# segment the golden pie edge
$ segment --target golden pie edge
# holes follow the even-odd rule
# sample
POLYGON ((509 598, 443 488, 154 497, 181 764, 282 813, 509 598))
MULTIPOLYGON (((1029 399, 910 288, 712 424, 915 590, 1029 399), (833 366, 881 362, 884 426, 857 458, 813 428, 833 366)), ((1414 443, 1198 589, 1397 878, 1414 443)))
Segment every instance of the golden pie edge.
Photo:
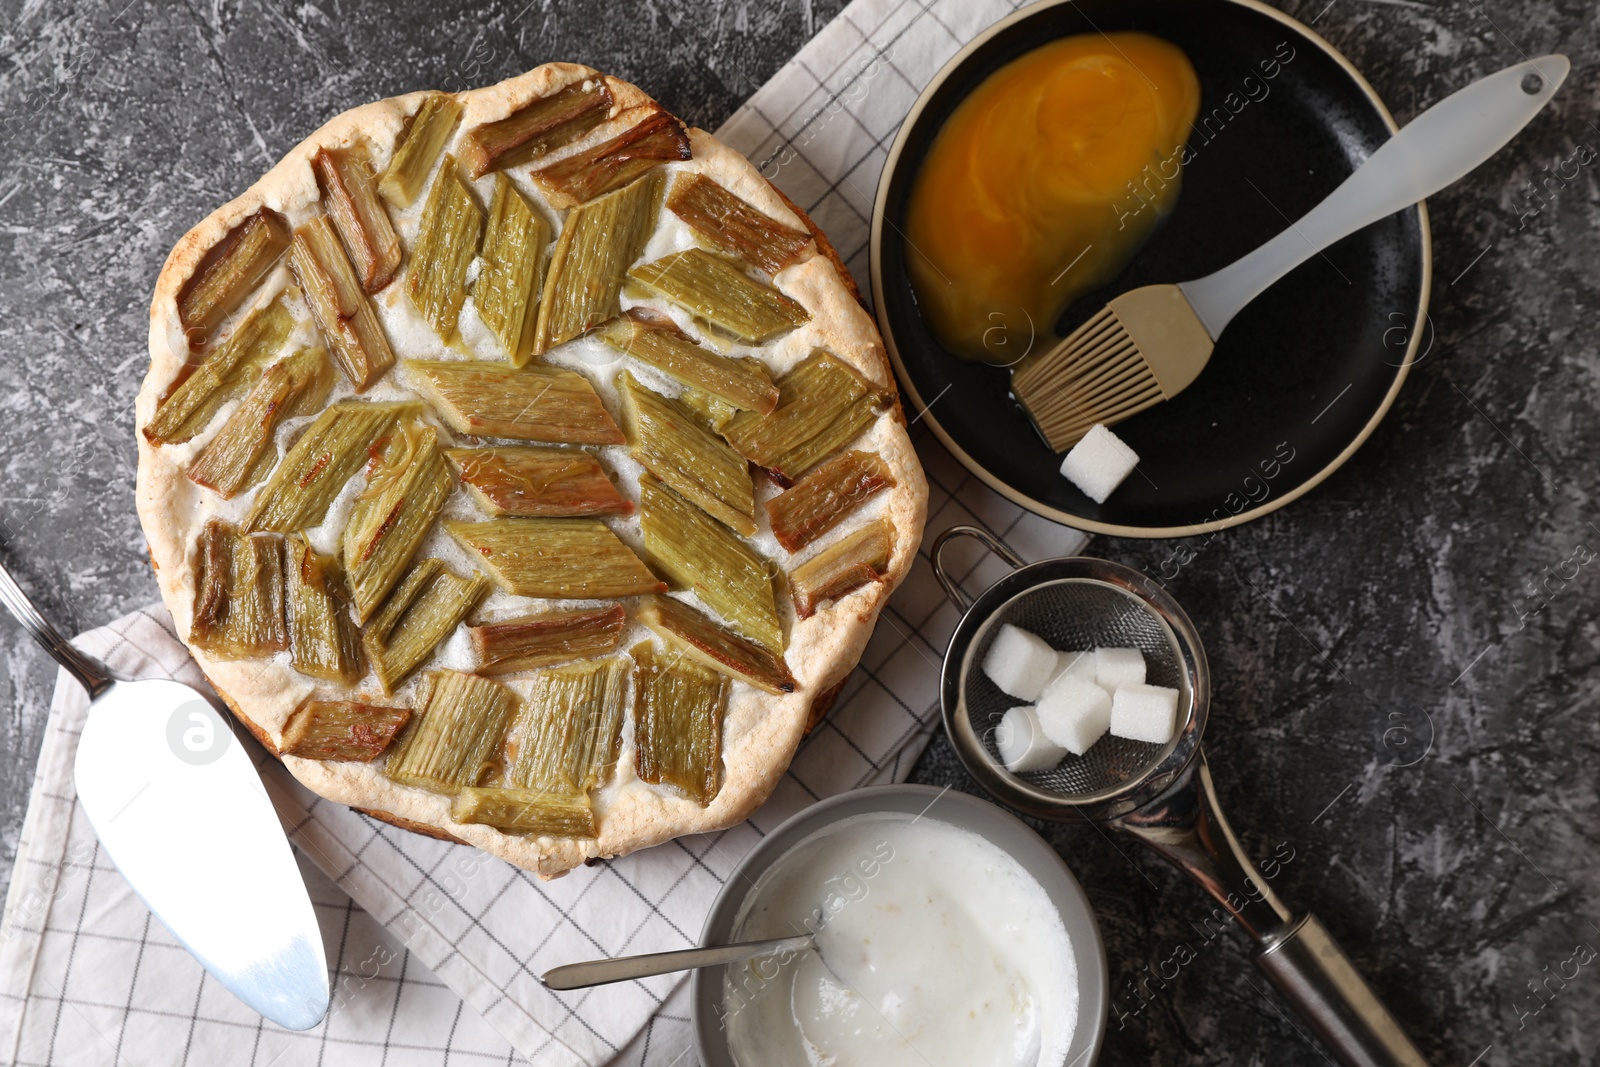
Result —
MULTIPOLYGON (((880 451, 898 480, 884 507, 897 532, 890 569, 885 578, 793 624, 788 660, 800 686, 793 695, 771 696, 741 685, 729 709, 723 789, 707 808, 643 785, 620 790, 606 810, 596 839, 526 838, 448 819, 449 798, 389 782, 376 766, 281 757, 295 778, 323 797, 444 833, 548 878, 595 857, 616 856, 681 836, 725 828, 746 819, 776 788, 809 724, 813 700, 829 696, 859 661, 882 608, 915 559, 925 517, 927 485, 897 408, 872 427, 868 446, 880 451)), ((246 192, 207 217, 177 243, 160 273, 152 301, 149 342, 152 363, 136 401, 136 426, 143 427, 186 358, 187 343, 177 319, 175 296, 206 252, 244 218, 262 206, 294 211, 318 197, 310 160, 318 148, 345 146, 358 138, 391 143, 423 94, 419 92, 366 104, 335 117, 294 148, 246 192)), ((188 636, 192 612, 194 539, 206 516, 206 492, 188 481, 181 464, 135 432, 139 456, 135 498, 162 594, 180 636, 188 636)), ((875 325, 856 300, 835 259, 821 253, 783 272, 783 288, 809 308, 828 348, 886 389, 894 389, 892 372, 875 325)), ((214 688, 262 741, 275 750, 286 718, 316 684, 284 664, 254 660, 224 660, 190 649, 214 688)), ((575 64, 548 64, 496 85, 457 94, 466 106, 463 128, 495 119, 574 80, 604 75, 575 64)), ((791 208, 749 161, 702 131, 691 132, 696 159, 707 173, 775 218, 816 228, 791 208)), ((637 87, 606 77, 621 105, 650 101, 637 87)))

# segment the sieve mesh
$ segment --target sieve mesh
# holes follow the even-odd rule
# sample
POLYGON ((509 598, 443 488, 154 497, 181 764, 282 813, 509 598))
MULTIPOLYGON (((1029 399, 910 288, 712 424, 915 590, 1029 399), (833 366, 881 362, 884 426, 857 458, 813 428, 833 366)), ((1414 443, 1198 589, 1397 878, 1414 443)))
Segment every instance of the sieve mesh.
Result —
POLYGON ((1068 754, 1055 769, 1012 775, 1039 788, 1052 791, 1070 803, 1083 796, 1117 788, 1160 760, 1180 736, 1195 707, 1177 643, 1165 623, 1131 593, 1093 580, 1067 579, 1033 586, 1010 599, 991 616, 970 646, 962 666, 965 708, 972 727, 996 768, 1006 775, 994 738, 1004 713, 1020 702, 997 688, 980 667, 1002 624, 1009 623, 1037 634, 1059 651, 1068 651, 1107 647, 1135 647, 1143 653, 1147 666, 1147 683, 1180 690, 1177 727, 1170 745, 1156 745, 1105 735, 1081 757, 1068 754))

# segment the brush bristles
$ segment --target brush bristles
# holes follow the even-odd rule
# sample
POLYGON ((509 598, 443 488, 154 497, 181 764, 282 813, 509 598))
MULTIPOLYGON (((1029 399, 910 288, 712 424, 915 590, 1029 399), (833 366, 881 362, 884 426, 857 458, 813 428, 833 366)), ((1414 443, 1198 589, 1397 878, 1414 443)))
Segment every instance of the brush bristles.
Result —
POLYGON ((1165 398, 1147 361, 1111 308, 1106 307, 1078 328, 1054 349, 1019 368, 1012 378, 1012 392, 1055 452, 1066 451, 1096 423, 1111 425, 1126 419, 1165 398))

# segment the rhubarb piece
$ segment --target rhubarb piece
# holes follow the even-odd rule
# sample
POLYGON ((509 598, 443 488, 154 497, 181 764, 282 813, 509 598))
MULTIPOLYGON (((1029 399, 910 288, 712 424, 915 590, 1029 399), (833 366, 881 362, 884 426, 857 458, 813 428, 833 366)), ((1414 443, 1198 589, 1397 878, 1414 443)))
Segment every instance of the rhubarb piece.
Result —
POLYGON ((595 78, 570 85, 551 95, 524 106, 506 118, 474 127, 463 136, 460 147, 462 158, 472 177, 477 179, 490 170, 514 166, 528 161, 539 155, 575 141, 607 118, 613 103, 612 95, 603 79, 595 78))
POLYGON ((723 426, 721 432, 731 445, 748 459, 791 480, 800 476, 811 466, 853 439, 875 419, 879 398, 874 388, 840 359, 817 349, 781 379, 779 405, 767 416, 742 411, 723 426))
POLYGON ((773 288, 750 278, 737 264, 698 248, 691 248, 630 269, 626 277, 645 286, 651 292, 686 309, 747 344, 757 345, 772 341, 810 320, 805 307, 773 288))
POLYGON ((641 254, 656 224, 660 186, 659 175, 650 174, 627 186, 573 209, 567 216, 553 250, 539 307, 533 351, 538 355, 581 334, 618 314, 620 289, 629 267, 641 254))
POLYGON ((590 799, 585 795, 568 795, 528 789, 469 787, 456 792, 452 805, 451 816, 457 823, 489 825, 503 832, 541 836, 592 838, 598 833, 590 799))
POLYGON ((235 537, 232 549, 228 618, 223 643, 235 655, 262 655, 287 650, 288 640, 284 602, 284 581, 282 543, 281 537, 271 534, 240 534, 235 537))
POLYGON ((290 649, 295 669, 311 677, 352 686, 366 673, 359 631, 349 614, 348 596, 333 560, 320 556, 300 534, 288 534, 284 540, 285 597, 290 649))
POLYGON ((784 634, 777 611, 773 582, 776 567, 723 526, 647 473, 640 478, 640 520, 645 550, 652 563, 670 581, 693 591, 706 605, 747 636, 778 653, 784 649, 784 634))
POLYGON ((366 297, 330 218, 325 214, 318 214, 297 229, 289 252, 289 265, 304 291, 309 306, 320 328, 353 317, 365 301, 366 297))
POLYGON ((415 718, 388 759, 385 772, 390 779, 401 784, 448 794, 478 784, 502 740, 518 701, 513 691, 487 678, 451 670, 439 670, 425 675, 415 718))
POLYGON ((394 276, 401 262, 401 244, 375 186, 372 165, 364 150, 353 148, 342 150, 321 148, 313 159, 313 167, 321 187, 323 204, 337 231, 366 293, 375 293, 385 287, 394 276))
POLYGON ((697 388, 687 388, 678 397, 679 402, 718 433, 739 413, 740 409, 709 393, 697 388))
POLYGON ((876 493, 896 484, 887 464, 875 453, 848 451, 840 454, 817 467, 788 490, 766 502, 771 529, 779 544, 789 552, 799 551, 833 528, 876 493))
POLYGON ((425 558, 415 565, 373 616, 362 635, 362 643, 385 692, 393 692, 431 656, 440 643, 447 639, 487 591, 488 581, 476 574, 465 578, 455 575, 439 559, 425 558))
POLYGON ((606 524, 592 519, 541 519, 501 518, 482 522, 446 521, 445 529, 478 558, 500 587, 511 594, 529 597, 579 599, 624 597, 665 590, 665 586, 606 524))
POLYGON ((886 520, 876 520, 845 536, 793 570, 790 575, 790 586, 797 613, 802 618, 810 617, 826 601, 838 599, 869 583, 881 581, 887 571, 894 541, 894 527, 886 520))
POLYGON ((690 159, 692 154, 688 137, 675 117, 664 111, 655 111, 638 123, 605 142, 580 151, 532 172, 531 178, 545 194, 552 207, 561 210, 577 206, 640 178, 664 162, 690 159))
POLYGON ((462 105, 451 94, 431 93, 425 98, 412 118, 378 184, 378 191, 382 197, 397 208, 408 208, 416 199, 435 163, 444 151, 451 135, 462 114, 462 105))
POLYGON ((756 532, 754 491, 747 462, 720 438, 701 425, 693 414, 669 399, 641 386, 627 371, 617 377, 624 427, 633 458, 673 490, 740 534, 750 536, 756 532))
POLYGON ((190 629, 190 644, 220 658, 240 658, 271 654, 289 648, 285 617, 282 538, 275 535, 242 533, 214 518, 203 527, 198 540, 199 557, 196 569, 194 606, 190 629))
POLYGON ((369 449, 380 436, 387 434, 402 414, 414 414, 418 406, 412 403, 376 403, 347 398, 328 407, 299 436, 255 498, 247 529, 288 532, 320 526, 334 498, 368 458, 369 449))
POLYGON ((638 620, 675 648, 708 667, 770 693, 783 694, 795 691, 797 684, 782 657, 771 650, 739 636, 689 605, 670 597, 656 596, 645 599, 637 613, 638 620))
POLYGON ((342 553, 359 621, 365 624, 402 575, 443 506, 454 483, 439 446, 437 430, 411 418, 397 428, 355 500, 342 534, 342 553))
POLYGON ((700 174, 683 174, 674 184, 666 201, 666 207, 691 227, 718 252, 771 276, 796 260, 812 240, 811 235, 778 222, 716 182, 700 174))
POLYGON ((608 322, 598 332, 598 336, 616 350, 658 369, 682 384, 735 407, 767 414, 778 405, 779 391, 765 365, 756 359, 726 357, 701 346, 678 329, 669 318, 654 315, 641 308, 635 308, 608 322))
POLYGON ((511 786, 560 793, 583 794, 610 779, 618 756, 629 670, 624 659, 614 657, 600 660, 589 660, 539 671, 533 676, 529 693, 509 731, 506 752, 506 780, 511 786))
POLYGON ((261 370, 273 361, 286 344, 295 327, 295 319, 287 304, 285 294, 279 294, 271 302, 250 312, 233 330, 220 346, 213 347, 201 363, 160 401, 156 413, 142 432, 151 444, 174 444, 186 442, 205 429, 221 406, 246 392, 261 370))
POLYGON ((467 631, 476 654, 479 673, 498 675, 529 670, 568 660, 600 656, 615 651, 620 644, 626 620, 626 613, 622 606, 614 604, 603 608, 538 614, 469 627, 467 631))
POLYGON ((461 480, 481 506, 494 516, 555 517, 632 514, 634 504, 621 496, 596 457, 580 449, 527 446, 501 446, 489 448, 448 450, 446 454, 456 467, 461 480))
POLYGON ((367 389, 394 365, 394 355, 374 309, 353 269, 330 219, 320 214, 297 229, 288 254, 289 265, 301 288, 314 320, 344 374, 359 391, 367 389))
POLYGON ((675 786, 704 808, 720 790, 722 729, 731 684, 728 678, 681 655, 660 655, 648 641, 631 650, 636 666, 634 712, 637 776, 645 782, 675 786))
POLYGON ((543 286, 544 264, 543 252, 549 237, 549 226, 504 174, 496 175, 495 188, 482 248, 483 268, 472 290, 479 316, 501 344, 512 367, 524 367, 532 355, 538 298, 543 286))
POLYGON ((877 421, 880 414, 880 399, 874 395, 859 398, 826 425, 821 432, 773 459, 768 471, 780 485, 792 484, 840 449, 854 441, 877 421))
POLYGON ((232 550, 235 533, 225 522, 213 519, 204 524, 197 538, 193 604, 189 639, 191 644, 202 647, 218 643, 228 621, 232 563, 232 550))
POLYGON ((784 453, 820 433, 855 401, 871 394, 871 388, 854 370, 835 357, 819 349, 813 352, 783 377, 779 384, 780 398, 777 407, 766 415, 747 411, 735 417, 723 430, 732 445, 748 458, 762 466, 769 466, 784 453))
POLYGON ((290 243, 289 226, 283 216, 264 206, 245 219, 208 253, 177 295, 178 316, 192 351, 207 345, 213 330, 245 300, 276 264, 290 243))
POLYGON ((285 419, 312 414, 323 406, 332 387, 334 373, 323 348, 304 348, 267 368, 218 431, 192 461, 186 473, 191 480, 218 493, 222 498, 231 498, 266 477, 278 459, 274 435, 285 419))
POLYGON ((574 371, 540 364, 515 369, 500 363, 477 361, 436 361, 408 360, 405 367, 412 382, 426 394, 447 424, 459 433, 527 441, 600 445, 626 443, 624 438, 586 377, 574 371))
POLYGON ((452 157, 446 156, 423 211, 407 280, 407 291, 412 303, 443 341, 452 342, 458 337, 458 318, 467 294, 467 274, 472 261, 477 257, 485 226, 485 214, 459 174, 452 157))
POLYGON ((346 700, 324 700, 312 699, 301 706, 285 724, 280 753, 302 758, 329 761, 370 762, 383 753, 411 718, 411 709, 346 700))

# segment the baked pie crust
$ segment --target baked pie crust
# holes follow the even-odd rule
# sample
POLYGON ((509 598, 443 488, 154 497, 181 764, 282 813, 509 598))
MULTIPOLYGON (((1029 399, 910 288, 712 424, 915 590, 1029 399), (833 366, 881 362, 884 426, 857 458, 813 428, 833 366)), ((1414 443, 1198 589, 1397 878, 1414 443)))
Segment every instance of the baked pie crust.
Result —
MULTIPOLYGON (((195 292, 252 217, 274 218, 287 227, 262 239, 285 239, 327 212, 327 205, 360 210, 362 182, 384 174, 413 117, 434 93, 414 93, 353 109, 333 119, 282 158, 254 186, 191 229, 169 255, 156 284, 149 327, 150 368, 137 400, 137 505, 165 604, 209 681, 253 733, 311 790, 406 828, 471 844, 548 878, 595 857, 617 856, 682 835, 720 829, 744 820, 771 793, 809 727, 826 709, 863 652, 882 606, 915 559, 926 513, 926 483, 907 435, 890 368, 873 322, 861 306, 847 273, 818 229, 741 155, 699 130, 684 130, 640 89, 586 67, 558 62, 492 86, 449 96, 462 109, 426 182, 406 208, 383 202, 402 254, 397 269, 381 221, 362 246, 359 217, 339 232, 396 363, 386 370, 379 362, 366 388, 357 391, 347 355, 319 319, 302 284, 308 260, 275 256, 236 307, 197 307, 195 292), (595 390, 612 422, 623 428, 633 416, 622 410, 619 374, 629 372, 642 398, 678 397, 669 412, 695 408, 682 383, 598 340, 604 327, 530 357, 522 369, 486 326, 473 285, 487 269, 483 248, 468 266, 469 298, 459 314, 458 333, 446 341, 419 308, 426 285, 412 285, 419 233, 433 187, 451 174, 487 214, 504 175, 544 227, 543 271, 574 208, 559 205, 595 194, 596 182, 654 181, 673 196, 693 175, 702 175, 765 216, 778 232, 796 230, 814 237, 796 256, 785 253, 775 275, 722 256, 724 247, 655 201, 653 226, 633 266, 668 263, 622 284, 618 307, 636 309, 630 322, 668 329, 714 353, 760 360, 778 384, 818 350, 852 370, 870 401, 840 433, 865 427, 819 457, 791 449, 771 463, 823 466, 852 479, 844 490, 786 520, 785 541, 807 543, 791 554, 774 537, 766 507, 795 472, 764 473, 757 464, 753 476, 755 534, 726 533, 771 569, 783 667, 792 676, 792 692, 767 692, 734 673, 723 687, 720 772, 711 764, 713 793, 703 805, 695 791, 640 779, 637 710, 633 694, 625 700, 615 761, 586 792, 594 819, 594 837, 506 831, 453 818, 451 792, 397 783, 385 769, 407 739, 405 732, 378 759, 312 758, 286 753, 285 726, 310 699, 418 709, 427 699, 433 670, 469 671, 480 665, 467 627, 552 611, 620 605, 626 610, 623 636, 609 655, 623 658, 631 695, 640 683, 629 651, 639 647, 642 657, 663 663, 671 646, 643 625, 639 617, 649 600, 636 596, 560 599, 513 595, 492 566, 465 548, 478 525, 492 516, 481 497, 460 484, 460 469, 449 466, 443 508, 429 522, 409 566, 432 557, 462 581, 480 574, 489 590, 459 625, 390 694, 369 665, 355 685, 307 676, 294 666, 290 651, 220 652, 216 642, 198 640, 218 606, 207 600, 203 550, 208 523, 247 524, 276 464, 321 411, 304 409, 357 399, 417 403, 422 413, 415 418, 455 457, 455 450, 498 446, 579 450, 598 459, 630 514, 603 513, 579 521, 605 526, 593 536, 619 541, 672 590, 666 607, 693 605, 750 639, 750 628, 732 624, 727 612, 745 616, 744 593, 721 589, 725 611, 706 611, 710 599, 682 592, 682 582, 644 547, 639 452, 626 445, 537 444, 462 433, 411 361, 467 361, 516 375, 577 371, 595 390), (273 432, 254 476, 219 480, 230 489, 242 482, 229 499, 191 477, 191 468, 234 412, 251 401, 236 395, 216 408, 189 441, 154 442, 150 438, 159 406, 225 344, 241 321, 281 296, 294 313, 292 332, 275 363, 290 353, 320 346, 331 352, 323 377, 293 395, 302 407, 277 409, 273 400, 249 417, 273 432), (766 328, 709 324, 674 287, 694 269, 733 271, 800 307, 804 322, 756 342, 737 341, 737 330, 766 328), (583 106, 582 93, 609 95, 609 105, 564 130, 576 139, 531 153, 526 148, 495 157, 489 136, 474 136, 484 125, 527 113, 530 105, 565 94, 583 106), (858 551, 875 540, 880 554, 859 576, 828 574, 830 552, 858 551), (650 152, 678 144, 689 156, 651 162, 650 152), (860 462, 820 462, 850 451, 867 454, 860 462), (591 160, 622 143, 604 167, 591 160), (371 164, 364 175, 347 166, 363 157, 371 164), (841 498, 840 514, 829 514, 829 501, 841 498), (796 601, 813 611, 802 619, 796 601)), ((419 473, 421 460, 391 460, 397 429, 374 441, 362 466, 339 491, 324 519, 291 544, 335 557, 351 542, 352 506, 388 462, 419 486, 440 472, 419 473)), ((690 433, 726 437, 760 451, 763 413, 725 409, 690 433)), ((694 507, 720 508, 715 486, 696 496, 698 486, 682 481, 685 497, 672 496, 697 522, 742 524, 740 506, 711 519, 694 507)), ((514 756, 498 738, 475 785, 495 786, 514 756)), ((538 670, 493 677, 516 695, 519 708, 537 681, 538 670)), ((376 724, 356 738, 382 749, 391 738, 376 724)), ((359 570, 363 582, 376 564, 341 560, 346 577, 359 570)), ((366 593, 369 631, 384 602, 366 593)), ((421 273, 448 273, 460 264, 429 262, 421 273)), ((297 750, 349 755, 340 745, 297 750)), ((353 611, 339 625, 357 633, 353 611)), ((593 463, 578 455, 592 483, 593 463)))

